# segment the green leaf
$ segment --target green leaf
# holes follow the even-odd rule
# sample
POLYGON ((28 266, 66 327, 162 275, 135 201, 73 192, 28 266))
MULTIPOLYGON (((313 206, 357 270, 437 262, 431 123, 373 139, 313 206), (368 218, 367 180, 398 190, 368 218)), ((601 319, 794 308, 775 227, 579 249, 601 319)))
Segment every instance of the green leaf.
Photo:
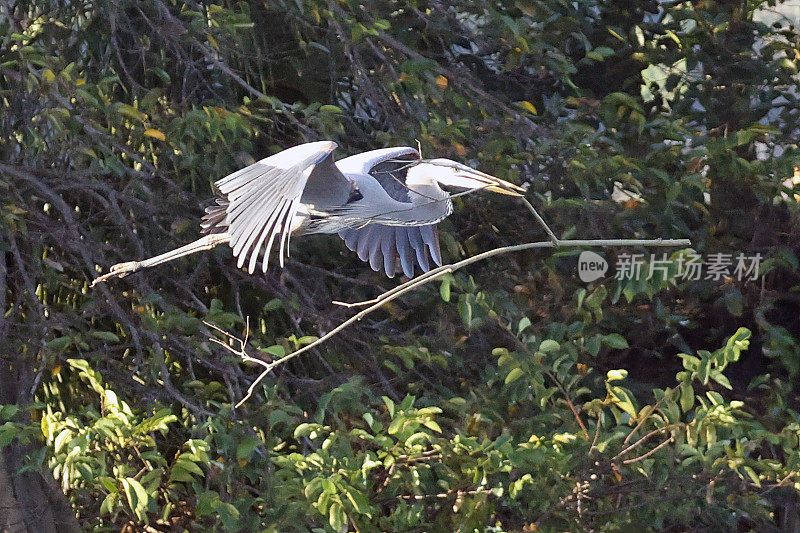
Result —
POLYGON ((322 484, 323 491, 328 494, 336 494, 337 492, 335 484, 331 480, 327 478, 322 478, 321 482, 322 484))
MULTIPOLYGON (((81 463, 76 463, 76 468, 79 472, 81 474, 81 478, 86 481, 90 483, 94 481, 94 475, 91 469, 86 466, 88 465, 81 463)), ((2 440, 1 435, 2 437, 2 432, 0 432, 0 447, 2 447, 2 440)))
POLYGON ((81 359, 67 359, 67 363, 74 369, 79 371, 79 375, 88 381, 93 390, 99 394, 104 395, 106 391, 103 383, 102 376, 97 372, 89 367, 89 363, 85 360, 81 359))
POLYGON ((193 483, 195 480, 194 476, 184 468, 185 462, 181 462, 175 464, 170 470, 170 483, 176 482, 185 483, 193 483))
POLYGON ((73 340, 70 336, 62 336, 53 339, 48 342, 47 345, 48 348, 54 351, 62 351, 66 348, 72 344, 73 340))
POLYGON ((272 427, 276 426, 281 423, 287 422, 291 419, 290 415, 283 410, 279 409, 271 412, 269 416, 269 426, 272 427))
POLYGON ((313 423, 301 423, 295 428, 294 435, 295 439, 302 437, 306 437, 315 438, 315 433, 323 427, 319 424, 313 423))
POLYGON ((427 427, 437 433, 441 433, 442 432, 441 428, 438 423, 432 420, 427 420, 423 422, 423 426, 427 427))
POLYGON ((727 377, 718 370, 711 371, 711 379, 729 390, 733 389, 731 384, 727 377))
POLYGON ((387 408, 388 413, 390 418, 394 418, 395 409, 395 405, 394 401, 390 398, 386 396, 382 396, 382 399, 387 408))
POLYGON ((588 353, 594 357, 598 355, 601 346, 602 336, 598 334, 590 337, 586 340, 586 349, 588 353))
POLYGON ((329 518, 329 524, 334 531, 340 531, 343 529, 347 519, 346 513, 342 504, 338 502, 333 502, 328 510, 329 518))
POLYGON ((596 61, 603 61, 607 57, 615 54, 613 49, 604 46, 600 46, 586 53, 586 57, 592 59, 596 61))
POLYGON ((509 372, 504 381, 505 384, 509 384, 521 377, 525 373, 520 367, 516 367, 509 372))
POLYGON ((100 506, 99 513, 101 516, 111 514, 113 511, 117 498, 117 492, 112 492, 107 495, 104 499, 100 506))
POLYGON ((0 406, 0 420, 10 420, 19 412, 20 408, 17 404, 9 404, 0 406))
POLYGON ((602 342, 608 346, 613 349, 625 349, 629 347, 628 343, 624 337, 617 333, 611 333, 613 334, 603 335, 602 342))
POLYGON ((617 386, 609 386, 609 392, 611 393, 614 404, 630 415, 632 417, 636 417, 636 409, 633 403, 631 394, 627 389, 617 386))
POLYGON ((626 379, 628 375, 628 371, 623 369, 619 369, 617 370, 611 370, 607 372, 607 382, 617 381, 626 379))
POLYGON ((1 449, 8 445, 20 432, 20 428, 17 427, 17 425, 11 422, 7 422, 0 427, 0 449, 1 449))
POLYGON ((443 301, 450 302, 451 290, 451 283, 450 279, 444 278, 440 286, 440 295, 443 301))
POLYGON ((634 31, 638 46, 643 47, 645 43, 645 37, 644 33, 642 29, 639 25, 634 26, 634 31))
POLYGON ((340 114, 344 113, 343 112, 342 108, 339 107, 335 105, 325 104, 327 105, 324 105, 320 106, 319 111, 323 113, 340 114))
POLYGON ((98 479, 106 490, 110 493, 114 493, 118 492, 118 488, 117 483, 115 479, 107 476, 103 476, 98 478, 98 479))
POLYGON ((406 422, 405 418, 401 416, 397 416, 399 417, 393 419, 388 428, 387 431, 388 434, 393 435, 397 434, 406 422))
POLYGON ((550 339, 546 339, 541 342, 539 346, 538 351, 545 353, 555 352, 560 349, 560 345, 557 341, 550 339))
POLYGON ((464 324, 469 328, 471 327, 473 319, 473 313, 472 304, 469 297, 470 295, 463 294, 459 299, 458 306, 458 310, 464 324))
POLYGON ((147 521, 147 509, 149 502, 149 495, 142 485, 134 478, 127 477, 120 480, 129 505, 139 520, 146 523, 147 521))
POLYGON ((139 121, 145 121, 145 115, 135 108, 129 105, 120 103, 116 105, 117 112, 129 118, 139 121))
POLYGON ((752 467, 748 466, 744 466, 743 469, 748 476, 753 482, 757 487, 761 487, 761 481, 758 475, 752 467))
POLYGON ((303 490, 303 493, 306 499, 312 500, 317 498, 321 490, 323 480, 324 478, 316 477, 306 484, 303 490))
POLYGON ((523 108, 524 109, 533 115, 537 115, 538 113, 537 109, 534 104, 529 101, 521 101, 520 104, 523 108))
POLYGON ((689 412, 694 405, 695 400, 695 396, 694 389, 690 381, 683 381, 680 386, 680 400, 681 410, 685 413, 689 412))
POLYGON ((264 305, 263 310, 264 314, 281 308, 283 305, 281 300, 277 298, 274 298, 268 302, 264 305))
POLYGON ((266 348, 261 349, 261 351, 268 353, 278 358, 284 357, 286 354, 285 348, 280 345, 273 345, 266 348))
POLYGON ((347 499, 351 504, 356 512, 371 519, 372 515, 369 509, 370 507, 369 502, 365 495, 359 491, 351 488, 345 492, 347 499))
POLYGON ((236 451, 236 455, 237 459, 246 459, 250 458, 255 450, 262 442, 261 440, 252 437, 246 439, 238 445, 236 451))

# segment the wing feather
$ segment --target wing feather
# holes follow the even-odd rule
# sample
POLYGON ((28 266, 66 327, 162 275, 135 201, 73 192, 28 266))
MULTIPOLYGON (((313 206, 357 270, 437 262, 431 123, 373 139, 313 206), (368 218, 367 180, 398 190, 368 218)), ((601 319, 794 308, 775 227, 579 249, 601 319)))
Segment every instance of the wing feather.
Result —
POLYGON ((432 225, 411 227, 399 226, 388 226, 380 224, 371 224, 362 228, 341 230, 339 234, 349 249, 356 252, 361 260, 369 263, 373 270, 380 271, 382 267, 388 277, 393 277, 397 271, 398 262, 404 274, 408 277, 414 277, 415 264, 419 266, 423 273, 431 269, 431 260, 438 265, 442 264, 436 227, 432 225))
POLYGON ((350 156, 335 163, 340 170, 347 174, 368 175, 375 179, 384 190, 392 199, 402 202, 410 202, 410 198, 405 181, 407 170, 410 164, 420 159, 420 155, 417 150, 407 147, 395 147, 370 151, 350 156))
POLYGON ((246 200, 248 205, 244 207, 239 206, 231 216, 231 223, 239 222, 242 229, 242 238, 238 240, 233 248, 234 254, 238 259, 238 266, 240 269, 244 262, 250 248, 253 243, 265 227, 269 225, 269 221, 277 209, 278 205, 282 204, 284 198, 278 197, 277 204, 271 212, 261 212, 253 207, 265 203, 275 191, 276 187, 266 187, 264 191, 253 193, 253 199, 246 200))
MULTIPOLYGON (((292 218, 300 202, 300 199, 294 199, 292 207, 291 205, 284 222, 284 227, 283 227, 281 244, 279 252, 279 263, 282 268, 284 265, 284 249, 287 257, 289 256, 289 249, 291 234, 291 224, 292 218)), ((267 263, 266 260, 263 264, 263 272, 266 272, 266 267, 267 263)))
MULTIPOLYGON (((267 263, 270 251, 273 245, 274 240, 276 236, 280 231, 279 222, 280 218, 283 213, 282 212, 277 216, 275 217, 274 226, 271 227, 269 240, 266 249, 264 253, 264 263, 267 263)), ((289 202, 283 209, 287 210, 291 206, 291 202, 289 202)))
MULTIPOLYGON (((274 236, 273 229, 275 221, 280 217, 280 213, 284 210, 288 200, 281 200, 280 204, 269 216, 265 224, 263 224, 259 233, 253 232, 248 238, 246 245, 241 251, 245 252, 238 256, 238 262, 241 263, 236 266, 241 267, 252 243, 253 247, 254 253, 250 254, 248 269, 249 273, 254 271, 264 242, 268 237, 274 236)), ((264 264, 268 263, 269 252, 264 254, 264 264)))
POLYGON ((369 247, 369 263, 371 268, 375 271, 379 271, 383 261, 381 247, 381 242, 382 238, 379 231, 374 231, 371 237, 371 241, 369 247))
POLYGON ((408 147, 395 147, 368 151, 350 156, 342 159, 336 162, 336 166, 344 173, 361 174, 370 174, 373 168, 382 163, 393 160, 403 160, 407 159, 411 160, 420 159, 420 154, 416 149, 408 147))
POLYGON ((227 232, 230 236, 230 245, 240 267, 248 262, 248 272, 253 273, 259 257, 263 255, 262 269, 266 271, 270 251, 279 233, 279 252, 282 265, 284 252, 288 253, 289 235, 291 222, 302 201, 314 204, 317 208, 336 207, 346 203, 354 187, 353 182, 344 176, 333 163, 331 154, 336 147, 335 143, 326 141, 304 144, 285 150, 233 173, 215 183, 222 196, 217 206, 208 209, 202 225, 204 231, 210 233, 227 232))
POLYGON ((437 226, 433 225, 419 226, 423 241, 428 248, 431 257, 438 266, 442 266, 442 259, 437 226))
POLYGON ((359 257, 362 261, 368 261, 368 249, 370 241, 375 226, 366 226, 363 231, 363 235, 358 239, 356 252, 359 257))
POLYGON ((414 273, 413 250, 412 251, 407 229, 400 227, 395 227, 396 246, 400 257, 401 266, 404 273, 409 278, 413 277, 414 273))
POLYGON ((419 227, 408 228, 415 231, 409 231, 409 239, 416 254, 418 264, 419 264, 423 272, 430 270, 430 263, 428 251, 421 234, 419 227))
POLYGON ((384 270, 390 278, 394 277, 396 269, 396 264, 398 257, 396 246, 395 231, 385 231, 385 237, 381 241, 381 251, 383 256, 384 266, 384 270))
POLYGON ((358 238, 358 232, 354 230, 343 230, 340 234, 345 241, 346 246, 352 251, 356 250, 358 238))

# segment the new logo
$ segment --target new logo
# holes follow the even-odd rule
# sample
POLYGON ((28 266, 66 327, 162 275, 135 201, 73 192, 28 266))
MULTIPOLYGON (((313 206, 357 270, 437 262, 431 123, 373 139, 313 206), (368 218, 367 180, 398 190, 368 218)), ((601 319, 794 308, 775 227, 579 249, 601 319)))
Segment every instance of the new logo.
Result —
POLYGON ((601 256, 594 252, 586 250, 581 253, 578 259, 578 274, 580 279, 584 282, 589 283, 603 277, 608 270, 608 262, 601 256))

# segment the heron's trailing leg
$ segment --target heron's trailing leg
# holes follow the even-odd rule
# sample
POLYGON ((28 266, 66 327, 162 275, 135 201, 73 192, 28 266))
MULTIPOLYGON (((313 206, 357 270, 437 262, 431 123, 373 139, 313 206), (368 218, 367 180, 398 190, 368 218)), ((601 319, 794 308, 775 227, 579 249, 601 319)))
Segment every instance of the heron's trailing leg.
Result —
POLYGON ((116 264, 110 267, 109 272, 94 279, 91 286, 112 278, 121 278, 138 270, 155 266, 188 255, 198 252, 211 249, 220 244, 227 243, 230 241, 230 236, 225 233, 207 235, 193 242, 186 245, 157 256, 140 261, 133 261, 116 264))

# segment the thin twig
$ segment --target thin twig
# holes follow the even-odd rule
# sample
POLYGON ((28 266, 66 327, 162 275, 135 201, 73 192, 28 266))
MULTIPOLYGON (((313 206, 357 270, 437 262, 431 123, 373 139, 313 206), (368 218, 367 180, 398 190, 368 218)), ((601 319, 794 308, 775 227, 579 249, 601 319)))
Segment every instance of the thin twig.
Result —
POLYGON ((556 375, 547 368, 538 358, 534 357, 527 345, 518 338, 507 324, 503 323, 499 316, 495 316, 495 320, 514 341, 521 350, 525 352, 526 356, 540 367, 543 373, 551 379, 559 390, 581 429, 588 440, 589 434, 587 427, 580 417, 579 411, 572 401, 568 392, 556 375))
POLYGON ((644 459, 655 453, 673 441, 673 437, 671 435, 669 438, 648 452, 640 456, 631 459, 623 460, 623 464, 630 464, 644 459))
POLYGON ((604 413, 601 411, 598 415, 596 426, 596 430, 591 444, 589 450, 589 454, 594 450, 599 438, 600 432, 602 425, 602 418, 604 417, 604 413))
POLYGON ((492 489, 473 489, 475 490, 461 491, 463 490, 445 492, 436 494, 420 495, 400 495, 399 498, 410 500, 422 500, 432 498, 442 499, 454 496, 476 495, 481 494, 491 494, 493 493, 492 489))
POLYGON ((206 321, 203 321, 204 324, 229 338, 239 343, 239 348, 238 350, 216 338, 210 337, 209 340, 221 346, 232 353, 236 355, 246 362, 252 362, 265 367, 269 366, 269 362, 247 355, 245 348, 250 334, 249 321, 249 316, 246 319, 245 333, 243 339, 241 339, 223 330, 216 325, 206 321))
POLYGON ((647 414, 646 416, 642 416, 642 412, 647 408, 640 409, 639 414, 641 418, 637 424, 624 440, 622 445, 627 445, 633 436, 643 425, 650 417, 660 406, 666 399, 671 399, 672 394, 676 389, 670 389, 669 393, 665 393, 663 397, 655 403, 651 410, 647 414))
POLYGON ((523 203, 531 212, 534 216, 537 221, 543 228, 552 242, 558 246, 561 242, 549 226, 539 214, 533 206, 524 196, 520 198, 523 203))
POLYGON ((506 246, 493 249, 452 264, 445 265, 429 271, 400 285, 373 299, 364 301, 351 303, 334 301, 334 304, 345 307, 360 307, 393 300, 397 295, 417 286, 424 284, 447 273, 452 272, 470 264, 501 254, 532 249, 581 247, 611 247, 634 246, 668 247, 689 246, 692 242, 688 239, 659 239, 571 239, 565 240, 557 239, 557 243, 552 241, 543 241, 506 246))
POLYGON ((265 369, 250 386, 246 395, 235 407, 238 407, 251 397, 256 386, 276 367, 325 342, 349 326, 359 321, 369 314, 407 292, 411 290, 471 264, 498 255, 513 252, 535 249, 592 246, 598 247, 625 246, 643 246, 666 247, 688 246, 692 243, 687 239, 662 239, 628 239, 558 240, 558 244, 548 241, 527 243, 496 248, 449 265, 445 265, 429 271, 391 290, 372 300, 344 305, 350 307, 369 305, 367 307, 326 334, 307 345, 268 364, 261 361, 260 363, 265 369))
POLYGON ((679 424, 670 424, 655 429, 645 435, 638 440, 615 455, 611 460, 612 463, 619 458, 626 454, 640 445, 645 441, 651 437, 665 430, 672 429, 679 426, 679 424))
MULTIPOLYGON (((239 352, 219 341, 214 340, 247 361, 255 362, 265 368, 249 387, 247 393, 235 406, 237 408, 250 398, 258 384, 274 369, 282 364, 323 343, 354 323, 359 321, 367 315, 409 291, 471 264, 497 255, 524 250, 551 248, 580 247, 641 246, 666 247, 689 246, 692 241, 685 239, 597 239, 582 240, 578 239, 562 240, 558 238, 532 205, 523 197, 519 197, 548 235, 549 241, 527 243, 496 248, 457 262, 435 268, 392 289, 371 300, 352 303, 334 301, 334 304, 346 307, 367 307, 340 324, 331 331, 305 346, 274 361, 268 363, 246 355, 242 340, 239 352)), ((567 395, 567 402, 581 427, 588 437, 588 431, 579 416, 577 411, 567 395)), ((566 396, 566 392, 558 381, 554 379, 559 387, 566 396)))
POLYGON ((762 497, 769 492, 784 485, 784 483, 788 481, 798 473, 796 471, 792 471, 777 483, 771 486, 759 494, 760 497, 762 497))

